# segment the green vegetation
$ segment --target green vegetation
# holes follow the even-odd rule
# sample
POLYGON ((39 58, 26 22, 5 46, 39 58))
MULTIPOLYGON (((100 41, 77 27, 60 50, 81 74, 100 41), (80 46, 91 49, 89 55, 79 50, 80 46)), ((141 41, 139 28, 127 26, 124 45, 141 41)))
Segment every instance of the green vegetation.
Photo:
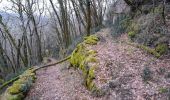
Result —
POLYGON ((129 33, 128 31, 128 35, 132 40, 135 36, 137 34, 133 31, 130 31, 129 33))
POLYGON ((95 80, 95 70, 97 62, 96 57, 95 57, 97 52, 93 50, 89 50, 87 47, 87 44, 93 45, 98 44, 96 43, 100 40, 99 39, 97 36, 93 35, 92 35, 88 37, 85 37, 85 38, 84 42, 81 43, 77 45, 76 49, 72 52, 70 62, 72 66, 81 70, 83 74, 85 85, 90 91, 95 92, 93 91, 97 91, 100 89, 98 89, 93 81, 94 78, 95 80))
POLYGON ((151 54, 158 58, 161 56, 158 52, 154 51, 156 50, 143 45, 138 45, 138 47, 144 50, 145 51, 146 51, 151 54))
POLYGON ((168 46, 165 44, 160 44, 155 48, 151 48, 147 46, 138 44, 128 43, 126 44, 128 44, 136 47, 142 49, 148 53, 153 55, 157 58, 158 58, 162 55, 168 51, 168 46))
POLYGON ((20 75, 18 80, 14 82, 12 86, 8 87, 4 94, 3 93, 3 97, 1 97, 5 100, 21 100, 23 99, 25 94, 30 88, 32 84, 36 78, 35 76, 34 69, 31 69, 31 68, 27 70, 21 75, 20 75))
POLYGON ((84 37, 84 40, 85 38, 84 43, 92 45, 96 45, 99 40, 99 38, 95 35, 90 35, 92 36, 84 37))
POLYGON ((138 45, 138 47, 144 50, 158 58, 162 55, 168 51, 168 46, 165 44, 160 44, 154 49, 153 49, 143 45, 138 45))
POLYGON ((25 84, 12 84, 14 85, 8 88, 8 92, 11 94, 17 94, 23 91, 24 86, 23 85, 25 84))
POLYGON ((164 54, 168 51, 168 47, 167 44, 160 44, 155 48, 156 52, 157 52, 162 55, 163 54, 164 54))
POLYGON ((159 93, 167 93, 168 91, 168 89, 166 88, 160 88, 159 91, 159 93))

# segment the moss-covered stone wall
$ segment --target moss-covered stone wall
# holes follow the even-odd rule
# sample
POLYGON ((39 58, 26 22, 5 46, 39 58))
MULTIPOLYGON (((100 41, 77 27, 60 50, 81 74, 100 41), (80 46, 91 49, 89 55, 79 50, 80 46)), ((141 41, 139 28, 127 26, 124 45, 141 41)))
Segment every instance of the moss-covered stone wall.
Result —
POLYGON ((92 35, 88 37, 85 37, 83 42, 77 45, 77 46, 73 52, 72 51, 70 62, 71 66, 75 68, 80 69, 82 72, 82 74, 84 78, 84 83, 88 90, 92 91, 94 93, 99 93, 100 91, 95 84, 93 80, 95 79, 95 70, 97 66, 98 61, 97 61, 96 57, 97 51, 91 50, 88 49, 88 46, 91 45, 96 45, 99 40, 99 39, 96 35, 92 35))
POLYGON ((27 70, 23 73, 23 74, 19 76, 19 79, 14 82, 10 87, 8 87, 0 99, 5 100, 23 100, 23 99, 28 91, 32 85, 36 78, 34 71, 34 70, 35 69, 31 68, 27 70))

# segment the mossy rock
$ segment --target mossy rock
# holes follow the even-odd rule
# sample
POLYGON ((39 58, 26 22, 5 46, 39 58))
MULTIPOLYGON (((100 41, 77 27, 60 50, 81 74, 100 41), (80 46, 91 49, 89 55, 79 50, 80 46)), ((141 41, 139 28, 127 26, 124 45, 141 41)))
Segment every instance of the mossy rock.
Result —
POLYGON ((70 63, 72 66, 81 70, 83 74, 84 79, 84 83, 88 90, 93 91, 91 90, 97 89, 97 88, 94 82, 93 81, 95 78, 95 67, 94 67, 98 62, 96 58, 97 51, 93 50, 89 50, 87 46, 89 45, 93 45, 98 44, 96 43, 100 40, 99 39, 96 35, 92 35, 88 37, 85 37, 83 42, 77 45, 77 46, 73 52, 72 52, 71 56, 70 63))
POLYGON ((25 98, 24 94, 26 94, 26 93, 30 88, 34 81, 36 77, 35 76, 34 69, 31 68, 31 69, 26 70, 23 74, 19 76, 19 79, 14 82, 10 87, 8 87, 4 94, 2 98, 5 100, 23 100, 24 96, 25 98))
POLYGON ((79 67, 80 63, 85 59, 85 55, 86 49, 84 45, 85 44, 79 44, 73 52, 71 56, 70 62, 73 67, 79 67))
POLYGON ((159 45, 155 48, 156 52, 157 52, 162 55, 163 54, 165 54, 168 50, 168 45, 166 44, 157 44, 159 45))
POLYGON ((84 43, 92 45, 96 45, 99 40, 99 39, 96 35, 93 35, 89 36, 84 38, 84 40, 85 38, 84 43))
POLYGON ((22 93, 18 93, 20 94, 11 95, 13 94, 5 94, 5 96, 4 100, 23 100, 24 96, 22 93))
POLYGON ((25 86, 24 84, 13 84, 12 86, 8 88, 8 92, 11 94, 17 94, 22 92, 25 86))

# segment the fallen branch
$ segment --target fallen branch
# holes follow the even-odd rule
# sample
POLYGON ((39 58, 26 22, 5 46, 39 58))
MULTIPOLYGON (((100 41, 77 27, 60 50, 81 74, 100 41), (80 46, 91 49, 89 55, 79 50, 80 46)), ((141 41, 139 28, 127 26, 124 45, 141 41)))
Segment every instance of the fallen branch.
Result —
MULTIPOLYGON (((69 56, 65 58, 57 62, 56 62, 42 66, 39 67, 34 69, 33 72, 35 72, 40 69, 43 68, 53 66, 57 64, 63 63, 64 62, 70 59, 72 57, 70 56, 69 56)), ((7 86, 8 85, 19 79, 20 76, 18 76, 4 83, 0 86, 0 90, 7 86)))
POLYGON ((34 69, 34 73, 35 72, 40 69, 43 68, 53 66, 57 64, 59 64, 68 60, 72 57, 70 56, 69 56, 65 58, 57 62, 56 62, 42 66, 38 67, 39 68, 34 69))
POLYGON ((4 83, 0 86, 0 90, 4 88, 4 87, 17 80, 18 78, 19 80, 19 76, 16 77, 4 83))

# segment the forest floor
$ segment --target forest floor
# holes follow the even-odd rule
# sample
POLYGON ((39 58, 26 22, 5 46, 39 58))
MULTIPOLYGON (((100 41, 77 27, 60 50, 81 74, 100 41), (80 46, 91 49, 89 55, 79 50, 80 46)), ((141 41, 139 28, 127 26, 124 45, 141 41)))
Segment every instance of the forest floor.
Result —
MULTIPOLYGON (((159 59, 156 58, 142 50, 133 46, 127 44, 124 42, 129 42, 128 36, 124 34, 117 38, 112 38, 110 29, 106 28, 97 33, 96 34, 101 38, 98 44, 90 47, 98 52, 97 56, 98 62, 99 60, 99 65, 96 72, 96 76, 95 83, 100 87, 105 86, 107 92, 105 96, 100 97, 96 97, 92 96, 90 92, 84 87, 83 82, 83 78, 81 74, 76 70, 72 68, 68 68, 69 64, 68 62, 54 66, 42 69, 37 72, 37 79, 27 96, 25 100, 169 100, 170 96, 170 58, 166 57, 163 57, 159 59), (147 78, 147 82, 143 81, 147 78), (144 75, 144 68, 145 70, 146 73, 144 75)), ((51 62, 55 61, 53 58, 51 62)))

